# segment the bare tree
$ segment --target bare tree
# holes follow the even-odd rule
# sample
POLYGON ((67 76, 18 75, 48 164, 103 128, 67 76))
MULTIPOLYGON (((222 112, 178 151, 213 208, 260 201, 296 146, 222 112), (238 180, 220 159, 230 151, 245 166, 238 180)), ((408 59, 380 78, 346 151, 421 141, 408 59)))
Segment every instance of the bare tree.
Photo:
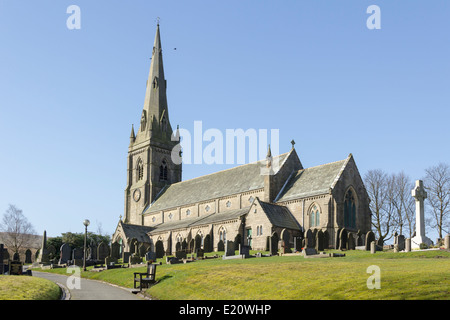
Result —
POLYGON ((425 170, 426 174, 424 181, 424 186, 427 192, 428 198, 427 196, 428 203, 431 208, 432 216, 431 223, 431 227, 436 228, 441 240, 443 237, 443 231, 447 233, 450 231, 445 229, 446 227, 448 230, 450 211, 450 166, 447 164, 441 163, 436 166, 433 166, 425 170))
POLYGON ((371 201, 370 202, 370 207, 372 214, 372 224, 378 234, 378 238, 384 241, 390 238, 390 232, 394 224, 393 215, 395 209, 390 199, 392 196, 391 185, 392 187, 392 182, 385 172, 379 169, 374 170, 369 170, 364 177, 364 182, 371 201))
POLYGON ((18 253, 21 248, 29 247, 32 243, 33 239, 30 235, 35 235, 36 233, 32 225, 23 214, 22 210, 13 205, 9 205, 9 207, 3 216, 2 225, 0 225, 0 231, 4 232, 3 237, 4 244, 10 249, 16 253, 18 253))
POLYGON ((411 194, 414 184, 410 178, 403 171, 397 174, 394 174, 390 177, 391 181, 391 196, 389 200, 395 208, 395 212, 393 219, 395 226, 399 230, 399 234, 403 234, 404 229, 408 230, 410 239, 415 229, 414 199, 411 194))

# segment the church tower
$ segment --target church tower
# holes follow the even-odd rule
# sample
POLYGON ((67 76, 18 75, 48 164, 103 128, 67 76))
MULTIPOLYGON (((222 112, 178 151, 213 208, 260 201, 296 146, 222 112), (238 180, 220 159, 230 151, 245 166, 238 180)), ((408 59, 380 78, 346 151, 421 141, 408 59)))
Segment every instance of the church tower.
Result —
POLYGON ((166 185, 181 181, 182 169, 180 164, 175 164, 172 160, 172 152, 176 152, 174 148, 178 143, 178 130, 174 135, 169 119, 166 92, 167 82, 164 76, 160 31, 158 23, 153 49, 149 74, 146 87, 144 105, 140 121, 140 127, 136 133, 132 125, 128 153, 127 176, 127 186, 125 190, 125 216, 124 223, 143 225, 142 212, 151 204, 166 185))

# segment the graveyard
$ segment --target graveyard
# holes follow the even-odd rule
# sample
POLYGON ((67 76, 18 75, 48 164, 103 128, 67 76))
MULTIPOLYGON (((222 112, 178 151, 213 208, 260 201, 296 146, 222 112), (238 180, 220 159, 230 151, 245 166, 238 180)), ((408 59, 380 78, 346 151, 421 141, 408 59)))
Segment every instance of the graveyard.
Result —
MULTIPOLYGON (((239 299, 284 300, 371 300, 428 299, 435 300, 450 299, 450 252, 446 250, 413 250, 409 252, 396 252, 390 249, 374 253, 369 251, 353 250, 325 250, 326 253, 345 253, 345 256, 322 259, 307 259, 301 254, 278 255, 267 257, 265 251, 260 255, 250 250, 250 256, 245 259, 224 259, 220 258, 226 252, 216 252, 205 254, 207 258, 186 263, 170 264, 166 263, 166 256, 157 260, 156 283, 142 292, 153 299, 170 300, 235 300, 239 299), (369 289, 367 283, 371 275, 367 268, 374 265, 380 268, 380 289, 369 289)), ((145 272, 146 268, 143 264, 128 268, 116 268, 93 273, 94 266, 87 267, 87 271, 81 273, 82 277, 99 280, 128 288, 133 288, 133 272, 145 272)), ((44 271, 68 275, 66 268, 57 268, 44 271)))

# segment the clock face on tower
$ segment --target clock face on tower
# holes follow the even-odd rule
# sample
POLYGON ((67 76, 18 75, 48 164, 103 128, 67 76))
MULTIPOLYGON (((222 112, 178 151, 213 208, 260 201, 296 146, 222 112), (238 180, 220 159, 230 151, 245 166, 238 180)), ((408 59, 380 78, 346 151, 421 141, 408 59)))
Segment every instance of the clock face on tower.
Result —
POLYGON ((133 194, 133 198, 136 202, 139 201, 140 197, 141 197, 141 193, 139 189, 136 189, 133 194))

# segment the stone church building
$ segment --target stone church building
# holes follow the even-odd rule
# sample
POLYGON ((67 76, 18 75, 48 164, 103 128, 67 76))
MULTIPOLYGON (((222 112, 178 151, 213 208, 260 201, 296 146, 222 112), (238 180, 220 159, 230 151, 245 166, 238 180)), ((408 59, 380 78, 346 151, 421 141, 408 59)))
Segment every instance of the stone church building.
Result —
POLYGON ((159 26, 158 24, 155 39, 140 126, 137 132, 132 127, 128 153, 127 176, 124 217, 120 219, 111 241, 118 242, 122 252, 137 252, 137 247, 146 251, 162 250, 169 255, 181 249, 203 248, 207 251, 222 251, 225 239, 250 246, 254 250, 267 250, 271 239, 277 241, 282 238, 293 248, 294 238, 304 238, 309 230, 316 232, 321 231, 326 235, 326 245, 330 248, 339 246, 338 237, 344 228, 349 236, 355 236, 359 243, 364 241, 364 234, 371 230, 371 213, 369 207, 369 198, 352 155, 342 160, 304 169, 294 147, 289 152, 272 157, 270 148, 266 159, 188 180, 182 182, 182 165, 172 162, 171 152, 179 142, 171 139, 174 133, 169 119, 159 26), (261 168, 266 168, 272 174, 261 175, 261 168))

